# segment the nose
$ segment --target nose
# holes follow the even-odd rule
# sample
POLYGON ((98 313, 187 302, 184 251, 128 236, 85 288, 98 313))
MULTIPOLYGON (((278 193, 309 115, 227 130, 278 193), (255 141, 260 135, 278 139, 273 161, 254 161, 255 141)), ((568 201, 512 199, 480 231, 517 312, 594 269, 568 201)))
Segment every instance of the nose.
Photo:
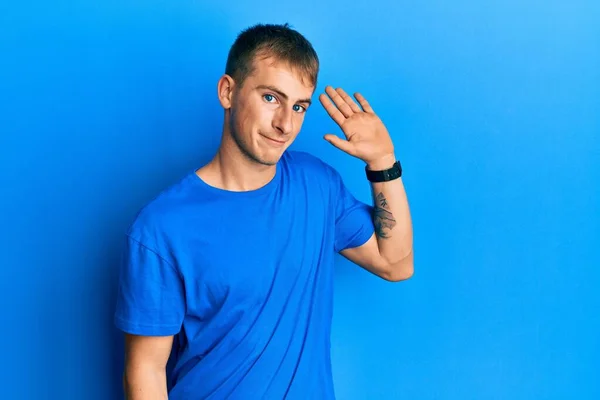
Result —
POLYGON ((293 115, 291 110, 281 107, 277 111, 273 119, 273 127, 281 133, 281 134, 286 135, 292 133, 293 129, 293 115))

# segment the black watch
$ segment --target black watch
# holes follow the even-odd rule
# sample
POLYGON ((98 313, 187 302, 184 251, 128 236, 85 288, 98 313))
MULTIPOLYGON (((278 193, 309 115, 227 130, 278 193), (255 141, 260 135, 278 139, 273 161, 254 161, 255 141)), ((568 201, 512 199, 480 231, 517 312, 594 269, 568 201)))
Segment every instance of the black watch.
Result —
POLYGON ((400 178, 402 175, 402 168, 400 162, 396 161, 391 168, 384 170, 374 171, 368 169, 368 165, 365 169, 367 178, 370 182, 384 182, 389 181, 400 178))

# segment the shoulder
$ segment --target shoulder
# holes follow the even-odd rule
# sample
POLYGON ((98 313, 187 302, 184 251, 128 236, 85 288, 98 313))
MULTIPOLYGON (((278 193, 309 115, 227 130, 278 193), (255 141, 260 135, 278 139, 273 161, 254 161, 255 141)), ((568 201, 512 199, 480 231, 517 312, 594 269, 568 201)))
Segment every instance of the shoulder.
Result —
POLYGON ((290 184, 299 190, 305 191, 313 199, 317 199, 325 204, 337 204, 340 196, 344 189, 344 184, 340 173, 329 163, 314 155, 303 151, 289 151, 285 153, 283 160, 283 165, 290 184))
POLYGON ((293 151, 288 150, 284 155, 283 160, 288 167, 297 172, 310 176, 314 178, 323 179, 329 182, 333 182, 339 179, 339 173, 331 165, 320 158, 308 152, 295 150, 293 151))
POLYGON ((181 223, 182 215, 186 213, 186 210, 189 206, 193 184, 191 173, 188 173, 175 182, 166 187, 139 208, 130 223, 126 232, 127 236, 157 252, 165 242, 170 240, 177 231, 181 223))

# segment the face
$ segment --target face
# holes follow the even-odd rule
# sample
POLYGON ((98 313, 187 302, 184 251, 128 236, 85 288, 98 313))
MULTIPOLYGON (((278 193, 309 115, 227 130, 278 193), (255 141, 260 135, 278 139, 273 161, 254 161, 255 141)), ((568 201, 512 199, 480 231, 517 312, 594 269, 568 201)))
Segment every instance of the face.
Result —
POLYGON ((235 146, 241 153, 252 161, 265 165, 275 165, 281 157, 284 151, 292 144, 299 132, 310 104, 310 100, 315 88, 284 63, 278 63, 271 58, 256 60, 254 72, 247 77, 241 88, 228 76, 224 76, 219 83, 219 93, 221 103, 227 111, 225 121, 226 125, 225 134, 230 146, 235 146))

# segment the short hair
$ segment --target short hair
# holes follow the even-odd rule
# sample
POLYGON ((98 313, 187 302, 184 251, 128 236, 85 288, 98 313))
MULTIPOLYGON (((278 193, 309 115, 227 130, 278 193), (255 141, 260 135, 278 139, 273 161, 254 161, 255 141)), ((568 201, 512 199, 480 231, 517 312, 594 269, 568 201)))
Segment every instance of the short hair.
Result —
POLYGON ((225 73, 233 78, 241 87, 245 80, 254 71, 254 62, 258 56, 272 57, 279 61, 286 63, 293 69, 300 73, 302 78, 308 78, 309 83, 316 87, 319 68, 319 60, 317 54, 312 45, 303 35, 291 28, 289 24, 257 24, 244 30, 238 35, 229 52, 226 65, 225 73))

